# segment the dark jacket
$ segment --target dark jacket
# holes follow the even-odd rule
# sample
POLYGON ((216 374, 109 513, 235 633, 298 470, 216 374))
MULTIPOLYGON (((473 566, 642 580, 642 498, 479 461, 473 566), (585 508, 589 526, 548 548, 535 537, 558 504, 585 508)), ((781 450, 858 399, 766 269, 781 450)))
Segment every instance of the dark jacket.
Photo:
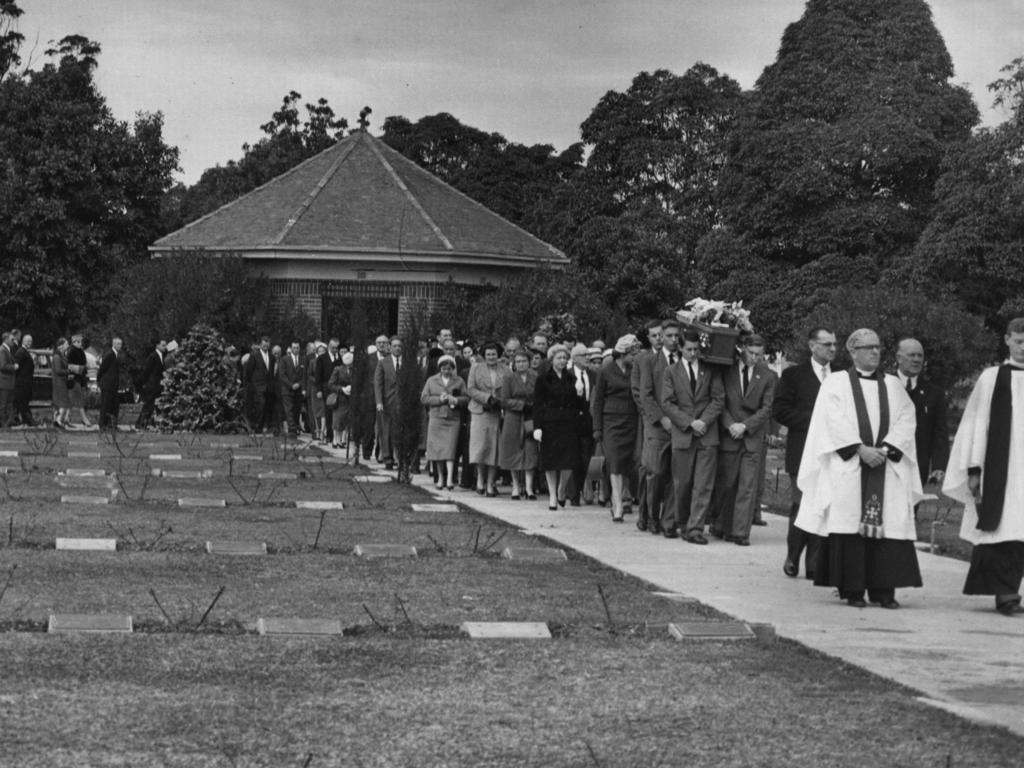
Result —
POLYGON ((103 357, 97 373, 97 383, 101 391, 117 391, 120 381, 120 356, 111 349, 103 357))
POLYGON ((780 424, 787 428, 785 467, 787 473, 795 477, 798 473, 813 410, 820 386, 820 382, 809 361, 785 369, 782 373, 775 394, 772 410, 772 417, 780 424))
POLYGON ((163 356, 155 349, 149 355, 146 360, 142 374, 140 378, 140 389, 143 395, 153 397, 158 396, 162 389, 162 382, 165 365, 163 356))
POLYGON ((916 437, 916 447, 920 476, 923 484, 932 471, 945 470, 948 462, 950 452, 945 393, 939 386, 919 375, 914 389, 908 393, 915 406, 917 420, 916 437))
POLYGON ((579 423, 581 417, 588 409, 587 401, 576 393, 575 378, 569 369, 564 371, 562 377, 558 377, 553 368, 549 368, 544 374, 538 376, 534 393, 533 416, 535 429, 548 429, 553 425, 569 423, 576 427, 579 423))

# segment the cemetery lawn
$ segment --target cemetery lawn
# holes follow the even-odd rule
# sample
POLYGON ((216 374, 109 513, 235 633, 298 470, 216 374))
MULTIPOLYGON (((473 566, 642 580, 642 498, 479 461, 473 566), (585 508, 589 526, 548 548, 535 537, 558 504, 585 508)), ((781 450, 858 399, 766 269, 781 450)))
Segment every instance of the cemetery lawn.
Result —
MULTIPOLYGON (((96 468, 119 473, 95 478, 60 474, 83 463, 68 456, 67 438, 12 459, 1 486, 4 529, 0 559, 0 765, 23 766, 638 766, 789 766, 1017 766, 1024 740, 996 728, 977 726, 917 702, 914 692, 788 641, 676 641, 667 636, 667 622, 727 620, 707 606, 656 596, 649 585, 572 553, 566 561, 533 563, 500 558, 502 549, 546 544, 472 512, 411 512, 410 503, 430 500, 414 487, 354 483, 367 470, 307 462, 316 449, 289 454, 273 441, 251 441, 234 450, 211 446, 221 439, 145 435, 163 453, 182 452, 178 465, 213 470, 209 478, 156 477, 144 447, 128 462, 120 452, 92 460, 96 468), (130 613, 137 631, 130 635, 44 634, 49 613, 130 613), (459 630, 464 621, 540 621, 553 631, 551 640, 471 640, 459 630), (338 619, 346 634, 332 637, 261 637, 254 632, 258 617, 338 619), (209 540, 260 541, 269 547, 265 556, 217 556, 204 553, 209 540), (56 536, 118 539, 117 553, 55 551, 56 536), (420 557, 368 559, 353 556, 355 546, 370 543, 415 545, 420 557), (59 503, 69 493, 112 496, 107 505, 59 503), (342 511, 295 508, 296 499, 341 501, 342 511), (179 507, 181 497, 223 498, 224 508, 179 507), (305 476, 260 482, 264 470, 305 476), (259 461, 238 462, 224 452, 263 456, 259 461)), ((108 440, 96 436, 94 450, 107 455, 108 440)))

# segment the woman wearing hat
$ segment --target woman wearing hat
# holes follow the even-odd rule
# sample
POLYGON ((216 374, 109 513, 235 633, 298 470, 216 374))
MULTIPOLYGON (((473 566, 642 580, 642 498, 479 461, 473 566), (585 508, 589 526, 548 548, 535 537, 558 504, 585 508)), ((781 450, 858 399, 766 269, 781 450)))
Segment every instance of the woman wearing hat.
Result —
POLYGON ((548 350, 550 365, 537 379, 534 397, 534 438, 540 442, 540 467, 544 470, 549 494, 549 510, 565 505, 567 487, 580 461, 580 430, 587 407, 587 399, 578 379, 567 370, 570 355, 568 347, 557 343, 548 350))
POLYGON ((464 380, 456 374, 457 363, 453 356, 445 354, 438 359, 438 372, 426 380, 421 395, 421 402, 428 408, 428 420, 425 457, 426 461, 435 463, 435 486, 440 489, 454 490, 454 467, 460 432, 460 414, 469 401, 464 380))
POLYGON ((629 334, 618 340, 611 354, 611 362, 601 367, 598 373, 592 400, 591 409, 595 442, 602 446, 611 485, 612 507, 611 513, 613 521, 619 523, 623 522, 623 488, 624 478, 629 477, 631 484, 635 489, 637 462, 636 452, 637 438, 637 408, 631 392, 631 373, 633 360, 639 348, 639 343, 635 335, 629 334))
POLYGON ((80 334, 73 334, 71 342, 71 346, 67 353, 68 387, 68 393, 71 415, 76 410, 80 413, 82 425, 89 427, 91 423, 86 414, 85 407, 86 392, 88 385, 87 369, 88 363, 83 344, 85 338, 80 334))
POLYGON ((470 433, 470 462, 477 465, 477 493, 491 497, 497 496, 496 482, 501 409, 502 385, 506 368, 500 363, 501 347, 492 341, 483 347, 483 360, 474 364, 467 375, 466 390, 470 398, 469 409, 471 414, 470 433))
POLYGON ((335 403, 332 413, 332 448, 343 448, 347 446, 348 434, 351 410, 350 405, 350 399, 352 391, 352 364, 355 356, 347 351, 341 355, 341 364, 332 370, 327 386, 328 393, 335 395, 335 403))
POLYGON ((534 489, 534 477, 538 459, 538 448, 533 436, 533 404, 537 375, 530 367, 531 353, 519 347, 512 355, 512 370, 505 373, 501 402, 504 412, 499 444, 499 464, 502 469, 511 472, 513 489, 511 498, 516 501, 522 497, 531 500, 536 500, 534 489))
POLYGON ((70 404, 68 384, 68 368, 67 355, 70 347, 66 338, 62 337, 57 340, 51 362, 52 386, 52 398, 55 411, 54 418, 54 426, 63 430, 66 426, 70 410, 70 404))

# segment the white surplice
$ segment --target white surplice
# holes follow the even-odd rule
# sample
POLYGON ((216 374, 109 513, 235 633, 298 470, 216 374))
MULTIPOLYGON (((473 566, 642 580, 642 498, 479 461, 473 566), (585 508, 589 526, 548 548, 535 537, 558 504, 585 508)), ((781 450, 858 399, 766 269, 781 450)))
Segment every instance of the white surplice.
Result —
MULTIPOLYGON (((823 382, 815 403, 797 481, 803 494, 795 526, 819 536, 858 533, 861 516, 861 463, 857 454, 844 461, 836 451, 848 446, 862 444, 850 378, 847 371, 830 373, 823 382)), ((897 376, 885 375, 889 407, 889 430, 882 440, 903 452, 900 461, 887 460, 883 504, 883 538, 916 540, 913 507, 922 497, 915 445, 916 415, 913 403, 897 376)), ((874 380, 860 380, 873 437, 877 440, 880 416, 878 383, 874 380)))
MULTIPOLYGON (((943 485, 943 493, 965 504, 960 533, 960 537, 975 544, 993 544, 1005 541, 1024 540, 1024 373, 1011 372, 1010 377, 1013 407, 1007 480, 1002 515, 999 525, 994 531, 984 532, 977 529, 978 516, 974 500, 967 487, 968 471, 970 467, 984 467, 992 397, 999 365, 983 371, 972 391, 955 437, 943 485)), ((984 496, 985 476, 982 471, 981 489, 984 496)))

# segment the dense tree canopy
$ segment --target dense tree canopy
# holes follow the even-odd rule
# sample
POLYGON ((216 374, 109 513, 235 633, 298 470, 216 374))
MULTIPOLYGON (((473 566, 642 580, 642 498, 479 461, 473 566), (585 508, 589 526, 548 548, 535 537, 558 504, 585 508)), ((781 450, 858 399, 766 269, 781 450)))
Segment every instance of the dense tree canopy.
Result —
POLYGON ((80 36, 70 35, 46 52, 49 60, 41 69, 10 73, 0 83, 0 257, 0 316, 20 324, 31 318, 40 336, 61 333, 90 319, 102 305, 115 271, 145 254, 147 245, 160 235, 159 207, 177 166, 178 151, 163 144, 161 114, 139 113, 131 126, 114 118, 93 81, 100 45, 80 36))

